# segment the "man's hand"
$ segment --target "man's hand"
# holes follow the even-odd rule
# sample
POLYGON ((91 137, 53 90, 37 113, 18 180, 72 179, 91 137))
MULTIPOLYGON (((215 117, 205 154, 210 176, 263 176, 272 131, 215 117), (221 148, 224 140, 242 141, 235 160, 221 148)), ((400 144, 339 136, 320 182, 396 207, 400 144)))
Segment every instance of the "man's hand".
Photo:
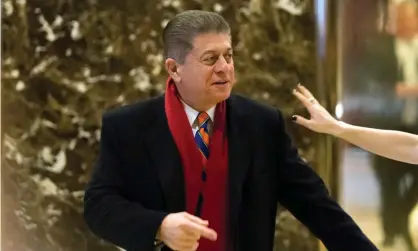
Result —
POLYGON ((396 86, 396 92, 397 96, 405 98, 406 97, 418 97, 418 85, 407 85, 404 83, 398 83, 396 86))
POLYGON ((197 250, 198 242, 201 237, 214 241, 217 239, 217 233, 212 229, 208 228, 208 222, 201 219, 185 212, 179 213, 173 213, 166 216, 163 221, 159 230, 159 234, 158 239, 162 241, 169 247, 173 250, 180 251, 193 251, 197 250))

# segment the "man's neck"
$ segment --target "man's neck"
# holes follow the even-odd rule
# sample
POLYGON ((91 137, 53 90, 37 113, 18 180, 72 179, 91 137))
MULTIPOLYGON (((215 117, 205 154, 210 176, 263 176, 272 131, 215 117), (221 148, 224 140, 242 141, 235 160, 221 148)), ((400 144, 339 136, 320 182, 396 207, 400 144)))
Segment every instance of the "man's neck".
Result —
POLYGON ((182 97, 180 97, 183 102, 193 109, 199 112, 203 112, 207 111, 213 107, 217 105, 215 104, 205 104, 194 102, 190 100, 186 99, 182 97))

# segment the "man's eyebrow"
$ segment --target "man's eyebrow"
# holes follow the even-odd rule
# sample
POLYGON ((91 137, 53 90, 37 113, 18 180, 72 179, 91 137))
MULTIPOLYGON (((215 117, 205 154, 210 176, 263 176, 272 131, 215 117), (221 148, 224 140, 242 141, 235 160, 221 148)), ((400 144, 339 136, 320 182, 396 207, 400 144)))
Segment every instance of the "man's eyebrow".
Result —
MULTIPOLYGON (((201 54, 204 55, 212 53, 218 53, 218 52, 217 50, 209 49, 205 51, 201 54)), ((233 52, 233 49, 230 47, 228 47, 226 51, 229 52, 233 52)))

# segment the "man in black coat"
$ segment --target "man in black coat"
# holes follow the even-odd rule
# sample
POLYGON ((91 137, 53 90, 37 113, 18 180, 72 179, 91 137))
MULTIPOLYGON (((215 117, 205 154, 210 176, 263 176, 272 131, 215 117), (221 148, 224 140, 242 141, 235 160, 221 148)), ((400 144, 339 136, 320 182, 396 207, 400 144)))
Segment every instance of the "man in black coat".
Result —
POLYGON ((273 248, 277 202, 281 203, 319 238, 329 250, 342 251, 373 251, 377 249, 354 222, 330 196, 323 181, 300 157, 285 130, 283 115, 276 109, 230 93, 235 80, 229 24, 216 13, 201 11, 187 11, 178 15, 168 23, 164 31, 165 66, 169 76, 166 93, 161 96, 110 111, 104 114, 99 157, 85 195, 85 220, 95 234, 129 251, 151 251, 162 243, 165 250, 269 251, 273 248))

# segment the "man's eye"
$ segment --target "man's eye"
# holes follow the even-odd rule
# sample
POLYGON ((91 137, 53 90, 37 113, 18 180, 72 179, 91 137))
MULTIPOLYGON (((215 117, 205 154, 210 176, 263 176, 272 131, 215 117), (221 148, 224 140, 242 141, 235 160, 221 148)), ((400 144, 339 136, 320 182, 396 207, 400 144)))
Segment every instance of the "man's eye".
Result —
POLYGON ((228 53, 225 57, 225 58, 228 62, 232 59, 233 55, 231 52, 229 55, 228 53))
POLYGON ((216 61, 217 59, 217 57, 216 56, 213 56, 209 57, 205 60, 208 61, 216 61))

